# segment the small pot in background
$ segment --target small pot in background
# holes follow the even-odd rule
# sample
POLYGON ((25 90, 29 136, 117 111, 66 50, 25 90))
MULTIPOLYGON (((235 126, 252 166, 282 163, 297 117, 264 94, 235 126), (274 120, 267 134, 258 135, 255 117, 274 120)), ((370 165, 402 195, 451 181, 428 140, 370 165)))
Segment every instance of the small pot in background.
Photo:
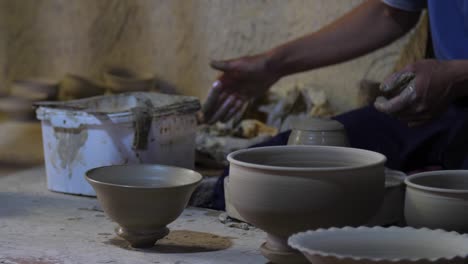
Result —
POLYGON ((20 97, 32 101, 56 100, 58 95, 59 83, 57 80, 53 80, 38 78, 34 78, 30 79, 22 79, 14 80, 11 87, 11 95, 16 97, 20 97))
POLYGON ((337 146, 348 147, 349 145, 346 133, 343 125, 339 122, 335 120, 309 117, 311 118, 296 118, 291 121, 292 132, 291 133, 288 140, 288 145, 316 145, 337 146))
POLYGON ((30 121, 35 120, 35 113, 32 105, 32 101, 25 99, 21 97, 13 96, 9 96, 0 98, 0 112, 4 113, 4 114, 8 119, 16 121, 30 121))
POLYGON ((127 69, 117 67, 113 67, 106 70, 103 75, 105 85, 109 88, 111 92, 116 93, 144 91, 154 90, 155 82, 155 76, 151 74, 146 75, 142 74, 138 74, 134 72, 127 69))
POLYGON ((77 75, 71 74, 66 74, 62 81, 60 82, 59 93, 59 100, 63 101, 68 100, 78 99, 95 96, 101 95, 105 93, 105 87, 88 79, 77 75))

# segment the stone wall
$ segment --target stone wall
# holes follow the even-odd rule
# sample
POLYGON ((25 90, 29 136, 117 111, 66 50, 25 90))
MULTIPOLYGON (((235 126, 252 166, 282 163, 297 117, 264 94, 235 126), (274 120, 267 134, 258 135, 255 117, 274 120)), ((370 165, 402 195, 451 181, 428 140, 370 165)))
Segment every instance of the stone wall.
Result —
MULTIPOLYGON (((179 92, 204 98, 217 73, 208 67, 209 59, 224 59, 259 52, 306 33, 316 30, 361 2, 360 0, 345 1, 339 0, 126 0, 0 0, 0 90, 7 90, 12 79, 38 76, 59 78, 68 72, 80 74, 99 79, 103 68, 109 65, 119 65, 142 72, 153 73, 176 87, 179 92)), ((326 89, 333 106, 342 111, 356 106, 357 82, 363 78, 380 79, 389 73, 404 39, 397 43, 380 51, 350 62, 286 78, 276 85, 275 89, 285 91, 297 82, 314 84, 326 89)))

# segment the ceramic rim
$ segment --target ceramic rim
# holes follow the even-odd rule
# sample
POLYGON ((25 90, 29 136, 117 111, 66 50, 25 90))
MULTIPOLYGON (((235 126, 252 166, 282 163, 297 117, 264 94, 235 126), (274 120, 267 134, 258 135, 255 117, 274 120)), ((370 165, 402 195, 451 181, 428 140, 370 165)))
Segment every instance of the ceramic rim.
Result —
POLYGON ((375 230, 376 233, 384 231, 390 232, 392 231, 403 230, 411 232, 431 232, 439 235, 440 236, 448 235, 458 239, 468 241, 468 235, 463 235, 456 232, 450 232, 439 229, 433 230, 427 228, 399 227, 394 226, 388 227, 367 227, 363 226, 357 227, 351 227, 347 226, 342 228, 335 228, 311 230, 305 232, 301 232, 293 235, 288 239, 288 244, 293 248, 309 255, 313 255, 321 257, 332 257, 341 260, 345 260, 377 262, 398 262, 403 261, 416 262, 424 260, 427 260, 431 262, 437 262, 443 260, 451 261, 468 259, 468 252, 462 255, 460 254, 448 257, 428 258, 420 257, 422 258, 393 258, 363 257, 354 255, 333 253, 326 251, 306 248, 300 245, 300 239, 308 235, 320 233, 327 233, 352 231, 367 230, 375 230))
POLYGON ((269 170, 282 171, 341 171, 353 169, 359 169, 371 167, 381 164, 385 163, 387 159, 384 155, 379 153, 362 149, 345 147, 329 146, 296 145, 287 145, 283 146, 277 146, 261 147, 246 149, 235 151, 231 153, 227 156, 228 161, 233 164, 238 165, 249 168, 269 170), (286 148, 296 149, 301 148, 318 149, 316 150, 324 149, 328 149, 341 150, 350 152, 366 154, 375 156, 377 161, 372 162, 368 164, 352 166, 334 167, 290 167, 282 166, 262 165, 248 162, 240 161, 234 158, 237 155, 242 153, 260 150, 269 149, 283 149, 286 148))
POLYGON ((421 190, 438 192, 463 194, 468 193, 468 189, 452 189, 444 188, 430 187, 423 185, 417 184, 413 182, 412 181, 416 179, 425 177, 430 176, 439 175, 442 173, 446 174, 455 173, 466 173, 468 179, 468 170, 437 170, 439 171, 434 171, 418 173, 407 177, 405 180, 405 183, 408 187, 421 190))
POLYGON ((97 167, 89 170, 85 172, 85 178, 89 181, 98 184, 109 186, 119 187, 123 188, 142 189, 170 189, 189 186, 198 184, 202 181, 203 177, 200 173, 189 169, 173 166, 154 164, 135 164, 133 165, 113 165, 97 167), (90 174, 97 170, 101 170, 106 168, 115 167, 138 167, 162 167, 180 170, 192 173, 197 179, 190 183, 173 186, 160 187, 150 186, 144 186, 124 185, 99 181, 91 178, 90 174))

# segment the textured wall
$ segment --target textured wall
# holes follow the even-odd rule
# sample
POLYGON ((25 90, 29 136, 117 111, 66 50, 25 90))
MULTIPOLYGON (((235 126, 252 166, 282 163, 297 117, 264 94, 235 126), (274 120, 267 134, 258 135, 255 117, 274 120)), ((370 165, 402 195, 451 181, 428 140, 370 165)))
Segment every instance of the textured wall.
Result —
MULTIPOLYGON (((59 78, 67 71, 99 78, 104 65, 122 65, 139 71, 153 73, 175 85, 180 92, 204 98, 217 73, 208 67, 209 60, 227 58, 258 52, 317 29, 350 9, 362 1, 324 0, 117 0, 82 0, 78 1, 60 0, 0 0, 0 89, 8 89, 8 84, 12 79, 39 76, 59 78)), ((341 111, 355 106, 358 81, 366 75, 378 80, 388 73, 396 57, 400 42, 378 52, 347 63, 287 78, 276 85, 275 89, 284 90, 294 85, 296 81, 314 83, 327 89, 333 105, 341 111)))

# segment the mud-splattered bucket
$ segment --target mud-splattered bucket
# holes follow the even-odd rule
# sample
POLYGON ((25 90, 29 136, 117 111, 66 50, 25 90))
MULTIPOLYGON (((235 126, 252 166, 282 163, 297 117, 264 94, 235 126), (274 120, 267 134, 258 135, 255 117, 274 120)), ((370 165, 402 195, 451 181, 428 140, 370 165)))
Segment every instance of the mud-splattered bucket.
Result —
POLYGON ((68 193, 94 196, 95 192, 85 180, 84 175, 86 171, 92 168, 109 165, 148 163, 153 163, 183 167, 192 169, 194 165, 196 122, 196 113, 200 108, 199 100, 194 97, 179 96, 156 93, 141 93, 127 93, 110 96, 101 96, 78 100, 63 102, 43 102, 37 103, 37 118, 42 121, 42 130, 47 181, 48 188, 53 191, 68 193))

